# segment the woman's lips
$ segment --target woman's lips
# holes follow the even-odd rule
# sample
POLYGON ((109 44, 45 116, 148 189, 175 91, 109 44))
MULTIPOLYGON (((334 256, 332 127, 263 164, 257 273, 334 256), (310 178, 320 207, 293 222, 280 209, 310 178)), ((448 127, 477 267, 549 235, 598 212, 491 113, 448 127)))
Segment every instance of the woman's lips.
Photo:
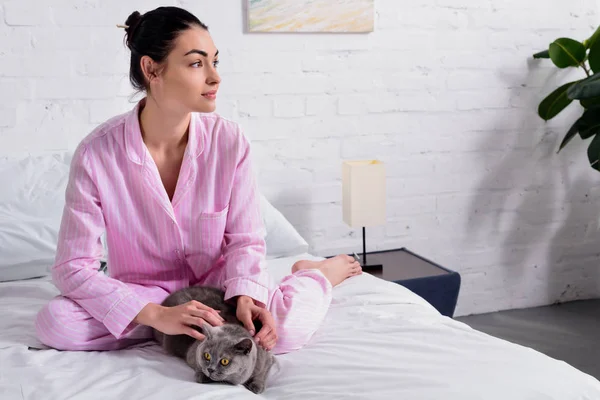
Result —
POLYGON ((202 96, 208 99, 212 100, 216 99, 216 95, 217 91, 216 90, 214 91, 207 92, 202 94, 202 96))

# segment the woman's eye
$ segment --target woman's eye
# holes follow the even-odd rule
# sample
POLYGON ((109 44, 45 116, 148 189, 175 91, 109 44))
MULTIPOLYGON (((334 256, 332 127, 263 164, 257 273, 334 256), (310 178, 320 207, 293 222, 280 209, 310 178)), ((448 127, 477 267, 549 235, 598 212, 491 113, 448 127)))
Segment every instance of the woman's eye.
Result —
POLYGON ((199 61, 192 64, 192 66, 197 67, 195 68, 200 67, 202 66, 202 65, 201 61, 199 61))
POLYGON ((215 60, 213 63, 213 66, 216 68, 218 66, 219 62, 219 60, 215 60))

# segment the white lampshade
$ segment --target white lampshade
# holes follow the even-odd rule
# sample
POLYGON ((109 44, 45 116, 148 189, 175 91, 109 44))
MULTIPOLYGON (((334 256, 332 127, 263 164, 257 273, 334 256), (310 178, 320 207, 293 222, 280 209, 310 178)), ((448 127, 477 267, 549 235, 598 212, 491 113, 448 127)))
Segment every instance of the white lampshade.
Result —
POLYGON ((380 225, 385 223, 386 217, 386 199, 385 168, 383 162, 376 160, 358 160, 356 161, 347 161, 343 162, 342 185, 343 197, 342 195, 343 221, 352 227, 364 227, 380 225))

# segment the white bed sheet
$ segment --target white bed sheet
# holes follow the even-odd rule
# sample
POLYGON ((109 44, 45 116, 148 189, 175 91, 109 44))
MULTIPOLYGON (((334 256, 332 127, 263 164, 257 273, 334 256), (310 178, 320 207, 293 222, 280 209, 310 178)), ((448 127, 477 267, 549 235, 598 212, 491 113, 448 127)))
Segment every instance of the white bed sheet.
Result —
MULTIPOLYGON (((101 399, 246 399, 257 398, 278 399, 366 399, 523 400, 528 399, 585 400, 600 399, 600 381, 561 361, 555 360, 536 351, 479 332, 458 321, 442 316, 426 302, 401 286, 364 274, 346 281, 334 289, 333 302, 322 326, 304 349, 277 357, 282 368, 273 371, 269 378, 267 390, 259 397, 240 387, 217 384, 204 385, 193 383, 193 371, 179 359, 165 355, 156 344, 148 344, 117 352, 62 352, 54 350, 29 350, 28 346, 41 347, 34 333, 33 322, 36 312, 58 292, 47 278, 0 283, 0 400, 101 399)), ((302 258, 320 259, 307 254, 268 261, 268 267, 276 281, 288 273, 294 261, 302 258)))

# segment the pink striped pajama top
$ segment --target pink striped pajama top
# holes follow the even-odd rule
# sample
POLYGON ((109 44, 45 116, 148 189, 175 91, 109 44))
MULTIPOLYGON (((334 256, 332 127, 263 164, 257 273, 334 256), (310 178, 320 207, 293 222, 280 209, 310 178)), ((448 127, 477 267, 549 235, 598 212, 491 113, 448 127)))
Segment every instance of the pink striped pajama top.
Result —
POLYGON ((160 303, 169 293, 184 287, 200 284, 220 286, 226 292, 226 299, 240 295, 248 295, 269 309, 276 321, 279 339, 274 352, 284 352, 301 347, 318 327, 330 303, 331 285, 319 270, 303 270, 287 277, 278 285, 273 284, 264 268, 265 249, 264 232, 250 156, 250 146, 238 125, 215 114, 192 113, 188 140, 173 199, 169 200, 156 166, 141 136, 138 114, 142 100, 130 111, 109 120, 90 133, 77 147, 72 162, 55 263, 51 278, 62 294, 40 312, 36 325, 40 340, 53 347, 69 349, 69 341, 76 340, 59 328, 61 316, 72 312, 70 307, 56 306, 57 302, 66 300, 101 323, 114 340, 125 338, 137 325, 131 322, 148 302, 160 303), (99 261, 103 251, 100 238, 105 231, 108 248, 108 276, 98 271, 99 261))

